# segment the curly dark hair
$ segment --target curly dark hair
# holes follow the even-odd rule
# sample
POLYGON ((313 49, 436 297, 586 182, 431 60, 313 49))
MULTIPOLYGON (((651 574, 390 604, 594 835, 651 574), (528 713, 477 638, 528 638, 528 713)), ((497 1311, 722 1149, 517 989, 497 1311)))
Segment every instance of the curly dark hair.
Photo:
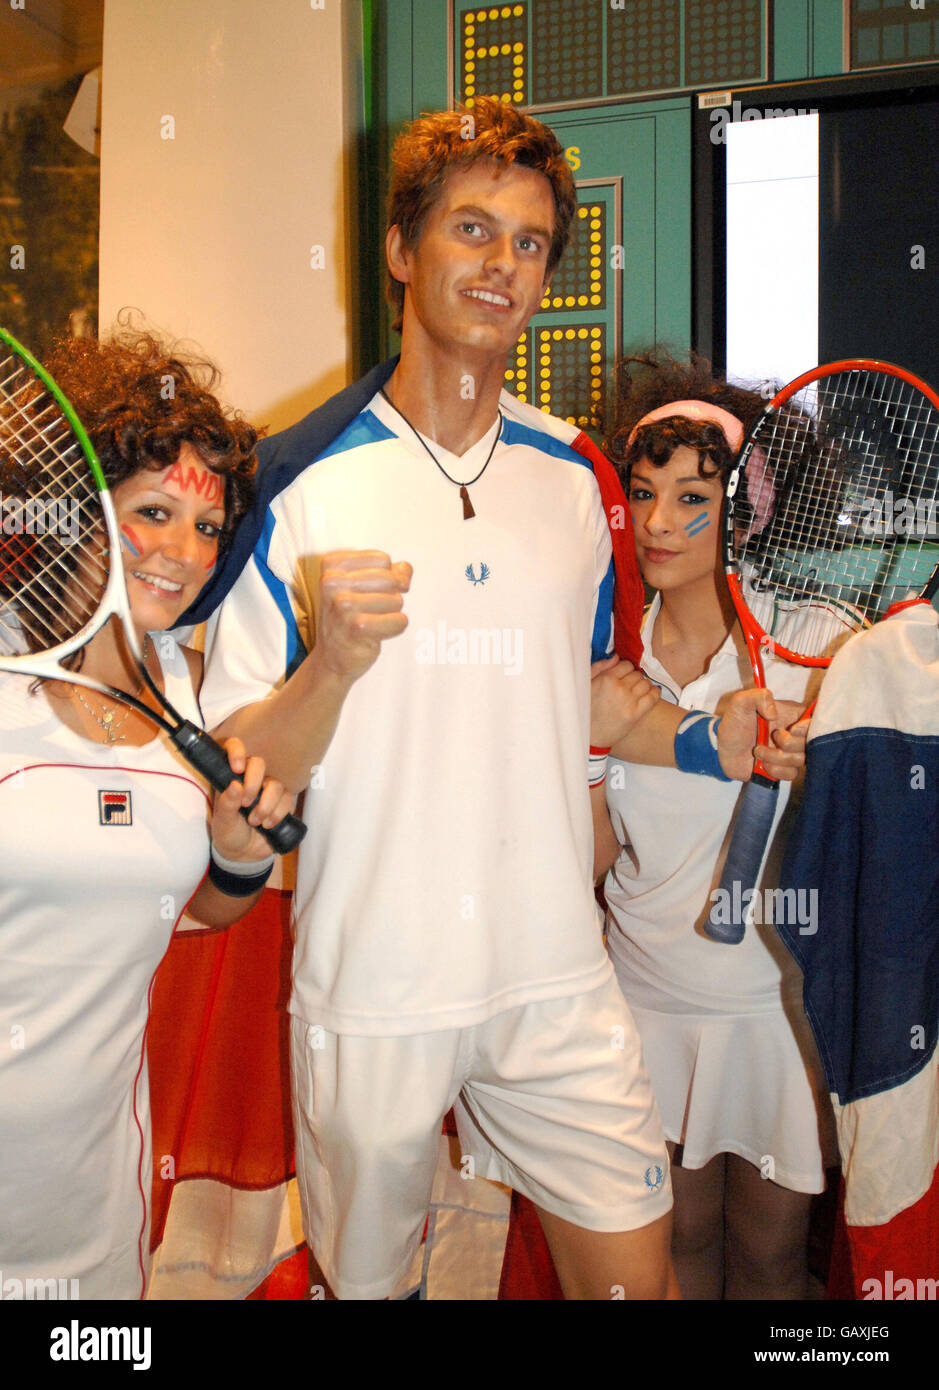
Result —
POLYGON ((631 467, 643 456, 656 467, 665 466, 677 448, 685 445, 698 451, 698 470, 701 477, 719 476, 724 484, 736 457, 719 425, 669 416, 641 427, 630 445, 629 436, 636 425, 646 414, 673 401, 700 400, 725 409, 740 419, 747 434, 767 404, 759 389, 733 385, 714 373, 707 358, 692 352, 684 359, 677 359, 666 350, 657 348, 647 353, 624 358, 616 368, 615 416, 605 436, 604 448, 616 466, 627 489, 631 467))
POLYGON ((209 469, 225 478, 225 521, 219 537, 219 554, 224 551, 253 497, 258 431, 238 414, 225 410, 212 392, 221 375, 212 363, 181 352, 148 332, 126 331, 110 339, 64 338, 57 342, 43 363, 70 401, 91 439, 111 489, 144 469, 163 471, 175 462, 184 443, 192 446, 209 469))
MULTIPOLYGON (((472 105, 435 113, 425 113, 408 125, 396 139, 392 152, 392 175, 387 202, 387 227, 398 226, 406 249, 416 245, 424 220, 440 195, 446 177, 453 169, 466 169, 481 160, 494 161, 507 167, 514 164, 540 172, 551 185, 555 208, 555 220, 545 274, 551 276, 570 240, 576 201, 575 181, 559 140, 547 126, 496 98, 480 97, 472 105)), ((404 287, 388 270, 387 295, 396 312, 393 328, 399 332, 403 321, 404 287)))
MULTIPOLYGON (((664 349, 625 358, 618 364, 614 422, 605 434, 604 447, 617 468, 628 494, 631 468, 643 457, 656 467, 666 466, 676 449, 684 445, 697 451, 699 477, 718 478, 724 488, 737 457, 718 424, 666 416, 639 428, 630 444, 630 434, 645 415, 674 401, 699 399, 729 411, 741 421, 747 437, 769 401, 761 388, 732 384, 714 373, 706 358, 692 352, 680 360, 664 349)), ((797 478, 820 499, 812 519, 812 544, 829 549, 842 549, 849 532, 838 521, 845 479, 837 458, 818 440, 813 419, 796 400, 789 400, 774 414, 773 433, 778 445, 772 482, 774 493, 773 514, 769 525, 753 534, 746 556, 751 560, 777 536, 791 531, 799 497, 792 491, 797 478)), ((745 528, 752 518, 752 503, 742 488, 735 497, 735 519, 745 528)), ((802 542, 808 547, 810 536, 800 521, 802 542)))

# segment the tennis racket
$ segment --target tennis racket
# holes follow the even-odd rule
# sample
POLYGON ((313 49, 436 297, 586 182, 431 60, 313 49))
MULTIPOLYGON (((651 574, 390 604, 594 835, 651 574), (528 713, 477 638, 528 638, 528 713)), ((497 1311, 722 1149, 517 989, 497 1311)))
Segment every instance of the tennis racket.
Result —
MULTIPOLYGON (((931 599, 939 582, 939 395, 903 368, 879 361, 847 360, 819 367, 789 383, 770 401, 745 440, 728 481, 723 523, 723 551, 727 581, 745 638, 756 686, 764 687, 764 651, 805 667, 827 667, 840 644, 905 603, 931 599)), ((721 882, 704 929, 713 940, 740 943, 776 811, 778 785, 757 760, 751 780, 742 788, 721 882)), ((759 742, 768 742, 767 724, 759 719, 759 742)))
MULTIPOLYGON (((7 332, 0 327, 0 604, 0 670, 83 686, 130 705, 167 733, 180 754, 219 792, 236 779, 223 749, 209 735, 179 714, 148 673, 131 617, 114 503, 95 451, 70 403, 43 367, 7 332), (161 707, 163 716, 134 696, 89 677, 81 672, 79 650, 114 617, 118 620, 142 681, 161 707)), ((276 852, 287 853, 302 840, 307 827, 292 815, 272 829, 259 828, 276 852)), ((242 807, 245 818, 253 807, 242 807)))

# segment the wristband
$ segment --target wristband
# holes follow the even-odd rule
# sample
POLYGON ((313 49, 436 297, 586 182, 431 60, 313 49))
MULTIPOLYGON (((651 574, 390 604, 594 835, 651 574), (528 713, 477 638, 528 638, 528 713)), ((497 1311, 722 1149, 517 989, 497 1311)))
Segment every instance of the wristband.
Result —
POLYGON ((611 748, 598 748, 591 745, 588 756, 588 783, 591 788, 602 785, 605 780, 607 768, 608 757, 611 748))
POLYGON ((721 718, 702 711, 691 711, 682 721, 675 734, 674 747, 676 767, 683 772, 714 777, 718 780, 726 782, 735 780, 726 776, 721 768, 716 734, 721 718))
POLYGON ((209 880, 225 895, 237 898, 245 898, 253 895, 265 885, 272 871, 274 864, 274 855, 259 861, 234 861, 226 858, 220 854, 216 847, 212 843, 208 874, 209 880))

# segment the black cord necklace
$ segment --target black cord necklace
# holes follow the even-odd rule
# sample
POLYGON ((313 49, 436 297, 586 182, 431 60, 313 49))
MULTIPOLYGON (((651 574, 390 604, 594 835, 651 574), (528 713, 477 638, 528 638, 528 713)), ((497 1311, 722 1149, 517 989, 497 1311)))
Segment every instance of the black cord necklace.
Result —
POLYGON ((459 487, 459 493, 463 506, 463 519, 468 520, 476 516, 467 489, 478 481, 488 466, 501 436, 504 419, 499 409, 499 427, 488 455, 481 469, 473 478, 462 483, 449 475, 423 438, 410 421, 391 400, 383 388, 379 388, 379 392, 386 401, 406 423, 444 476, 454 485, 459 487))

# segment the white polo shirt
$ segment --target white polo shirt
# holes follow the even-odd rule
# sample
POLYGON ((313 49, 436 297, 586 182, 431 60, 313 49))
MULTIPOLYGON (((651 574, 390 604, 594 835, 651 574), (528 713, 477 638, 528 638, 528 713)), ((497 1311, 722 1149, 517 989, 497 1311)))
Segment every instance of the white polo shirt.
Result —
MULTIPOLYGON (((587 992, 609 977, 591 888, 592 837, 584 759, 589 740, 589 660, 594 629, 610 636, 611 546, 599 491, 588 461, 550 431, 553 421, 502 394, 503 431, 488 466, 470 491, 476 517, 464 522, 459 495, 393 409, 378 395, 330 447, 274 499, 256 552, 222 607, 209 655, 202 702, 209 728, 278 687, 315 638, 319 556, 336 549, 380 549, 414 566, 404 635, 384 643, 376 664, 354 686, 304 805, 309 832, 300 850, 296 895, 297 938, 291 1012, 332 1031, 370 1035, 417 1033, 472 1024, 526 1002, 587 992)), ((451 478, 472 479, 483 467, 497 427, 459 459, 429 442, 451 478)))

